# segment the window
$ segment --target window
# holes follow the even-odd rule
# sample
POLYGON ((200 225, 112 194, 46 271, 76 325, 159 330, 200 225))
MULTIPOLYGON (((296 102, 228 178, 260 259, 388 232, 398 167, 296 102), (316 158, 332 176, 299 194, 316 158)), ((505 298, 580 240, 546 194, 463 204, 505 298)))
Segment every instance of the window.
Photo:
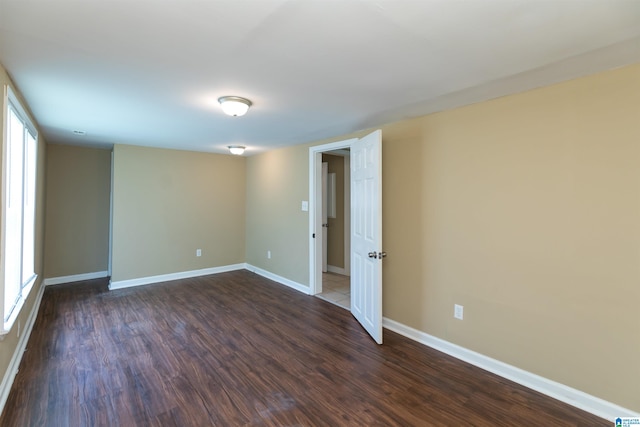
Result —
POLYGON ((4 107, 4 127, 2 161, 2 218, 0 266, 0 280, 3 296, 2 312, 4 324, 3 331, 8 333, 36 279, 35 268, 35 221, 37 133, 9 86, 5 86, 4 107))

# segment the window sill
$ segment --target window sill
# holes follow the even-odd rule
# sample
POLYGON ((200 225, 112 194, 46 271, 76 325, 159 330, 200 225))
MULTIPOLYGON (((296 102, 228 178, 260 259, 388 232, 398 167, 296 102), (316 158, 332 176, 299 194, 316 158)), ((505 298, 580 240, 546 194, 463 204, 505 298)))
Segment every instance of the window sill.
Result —
POLYGON ((37 279, 37 274, 32 277, 32 278, 27 285, 23 288, 21 297, 16 304, 9 318, 4 321, 3 326, 1 331, 0 329, 0 341, 3 341, 6 336, 10 333, 12 328, 20 313, 37 279))

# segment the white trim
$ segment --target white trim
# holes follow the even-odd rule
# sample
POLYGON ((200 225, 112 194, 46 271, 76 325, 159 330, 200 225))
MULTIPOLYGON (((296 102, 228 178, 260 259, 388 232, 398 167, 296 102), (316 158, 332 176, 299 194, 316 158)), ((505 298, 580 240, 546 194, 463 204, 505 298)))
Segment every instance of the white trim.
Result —
MULTIPOLYGON (((328 181, 328 162, 322 161, 325 159, 321 159, 321 182, 321 195, 320 199, 323 202, 316 204, 316 209, 319 209, 321 213, 320 218, 321 223, 328 225, 327 205, 328 193, 327 183, 328 181)), ((322 253, 320 257, 322 262, 322 271, 327 272, 328 252, 328 229, 324 225, 320 228, 322 244, 321 242, 322 253)))
POLYGON ((35 302, 24 326, 23 333, 19 339, 15 350, 0 385, 0 414, 2 414, 14 381, 31 333, 37 316, 44 291, 44 285, 40 283, 40 288, 36 296, 35 302))
POLYGON ((351 178, 350 155, 350 151, 343 157, 344 167, 344 218, 343 216, 344 228, 343 236, 344 242, 344 265, 345 275, 350 276, 351 248, 351 217, 350 219, 351 211, 351 178))
MULTIPOLYGON (((16 302, 10 316, 3 324, 2 330, 0 332, 0 340, 3 340, 5 336, 9 333, 20 314, 25 303, 31 292, 33 287, 37 280, 38 276, 36 273, 29 281, 27 285, 22 288, 20 298, 16 302)), ((3 291, 4 294, 4 288, 3 291)))
POLYGON ((214 274, 245 269, 271 280, 294 289, 303 293, 309 295, 309 287, 299 283, 246 263, 239 263, 239 264, 188 271, 133 279, 111 282, 109 286, 110 290, 139 286, 156 283, 214 274))
MULTIPOLYGON (((7 165, 8 161, 7 149, 8 143, 9 90, 9 86, 5 84, 3 87, 2 112, 3 133, 0 136, 0 150, 2 158, 0 160, 0 233, 7 228, 6 221, 6 209, 8 169, 7 165)), ((6 251, 5 237, 0 235, 0 274, 2 277, 2 286, 0 286, 0 318, 4 320, 5 295, 4 278, 6 251)))
POLYGON ((291 280, 275 274, 263 269, 254 266, 246 263, 246 269, 259 275, 294 289, 305 294, 310 295, 310 287, 291 280))
POLYGON ((37 143, 38 139, 38 131, 32 121, 30 115, 26 111, 22 105, 18 97, 13 90, 9 84, 5 85, 6 89, 5 95, 7 100, 11 105, 14 109, 19 118, 23 121, 25 126, 29 132, 33 135, 37 143))
POLYGON ((108 277, 108 271, 102 271, 98 272, 88 273, 74 275, 64 276, 49 278, 44 278, 44 286, 48 286, 66 283, 76 282, 108 277))
POLYGON ((640 417, 639 413, 633 411, 557 382, 548 379, 513 366, 465 348, 420 331, 390 319, 384 317, 383 322, 384 327, 399 334, 473 365, 568 404, 608 420, 613 420, 617 417, 640 417))
POLYGON ((109 237, 108 245, 109 243, 108 254, 108 275, 110 276, 112 271, 113 247, 113 210, 114 194, 113 190, 114 186, 114 150, 112 147, 110 154, 110 184, 109 217, 109 237))
POLYGON ((339 274, 341 275, 348 276, 348 275, 345 268, 338 267, 330 265, 327 266, 327 271, 331 273, 339 274))
POLYGON ((194 270, 181 272, 172 273, 161 275, 151 276, 125 280, 115 281, 111 281, 109 285, 109 289, 112 290, 138 286, 169 281, 215 274, 225 272, 239 270, 246 268, 246 264, 241 263, 231 265, 194 270))
POLYGON ((321 186, 321 172, 322 154, 310 148, 309 169, 310 176, 309 181, 309 250, 310 262, 309 271, 310 277, 309 282, 310 294, 313 295, 322 292, 322 282, 321 278, 323 262, 322 255, 322 241, 321 237, 322 233, 321 227, 322 221, 322 214, 321 203, 316 202, 322 195, 321 186))
MULTIPOLYGON (((7 216, 8 168, 9 157, 8 153, 9 139, 9 113, 11 109, 21 122, 29 135, 34 139, 35 160, 34 193, 33 221, 34 240, 33 244, 34 256, 33 275, 27 285, 23 287, 22 276, 20 286, 19 297, 12 309, 11 315, 5 321, 5 303, 6 291, 4 281, 0 287, 0 317, 3 321, 0 331, 0 337, 4 337, 11 329, 31 291, 32 287, 37 279, 35 272, 35 256, 38 201, 37 197, 38 183, 38 151, 39 146, 38 131, 19 99, 9 84, 5 84, 3 89, 2 112, 3 133, 0 137, 0 152, 2 156, 0 160, 1 177, 0 184, 0 234, 7 228, 6 220, 7 216)), ((0 235, 0 276, 5 276, 7 246, 5 236, 0 235)), ((24 242, 24 212, 22 212, 21 223, 22 230, 21 241, 21 249, 24 242)), ((26 151, 22 159, 24 167, 28 168, 24 156, 29 157, 26 151)), ((23 174, 22 187, 23 197, 26 185, 24 181, 25 177, 23 174)), ((23 134, 23 146, 27 147, 23 134)), ((23 255, 20 255, 20 262, 23 263, 23 255)), ((21 202, 24 209, 25 200, 21 202)))

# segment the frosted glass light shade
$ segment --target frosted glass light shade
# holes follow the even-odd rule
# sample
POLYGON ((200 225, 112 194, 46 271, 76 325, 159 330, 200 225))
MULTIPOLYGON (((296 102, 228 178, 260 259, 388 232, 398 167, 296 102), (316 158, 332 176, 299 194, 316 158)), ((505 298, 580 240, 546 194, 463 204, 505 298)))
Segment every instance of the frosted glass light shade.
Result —
POLYGON ((249 100, 244 98, 233 96, 226 96, 218 99, 219 102, 223 110, 227 115, 234 116, 240 116, 244 115, 252 104, 249 100))
POLYGON ((232 154, 237 155, 242 155, 244 152, 246 147, 242 146, 228 146, 229 149, 232 154))

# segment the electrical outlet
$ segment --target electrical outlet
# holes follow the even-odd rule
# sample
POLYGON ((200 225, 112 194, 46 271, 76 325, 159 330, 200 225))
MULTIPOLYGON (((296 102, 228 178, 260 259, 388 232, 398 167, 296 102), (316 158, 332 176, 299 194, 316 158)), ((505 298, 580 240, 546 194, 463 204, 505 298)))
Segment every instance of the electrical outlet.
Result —
POLYGON ((199 257, 203 254, 202 253, 201 249, 197 249, 196 252, 196 256, 199 257))
POLYGON ((271 252, 269 249, 267 252, 267 259, 271 259, 271 252))
POLYGON ((464 308, 462 305, 454 304, 454 317, 457 319, 463 320, 463 312, 464 308))

